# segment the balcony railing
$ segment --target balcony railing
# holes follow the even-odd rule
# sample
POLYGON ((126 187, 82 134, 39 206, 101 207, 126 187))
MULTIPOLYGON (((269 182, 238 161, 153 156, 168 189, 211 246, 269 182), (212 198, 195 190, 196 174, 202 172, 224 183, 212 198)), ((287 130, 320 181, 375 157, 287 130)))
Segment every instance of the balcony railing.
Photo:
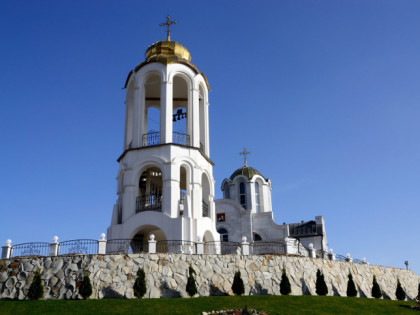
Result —
POLYGON ((143 134, 143 146, 151 146, 160 144, 160 132, 158 131, 151 131, 146 134, 143 134))
POLYGON ((172 142, 177 144, 186 145, 190 146, 190 136, 182 132, 173 132, 173 137, 172 142))
MULTIPOLYGON (((158 131, 151 131, 146 134, 143 134, 143 146, 150 146, 159 145, 160 143, 160 132, 158 131)), ((185 145, 189 146, 190 144, 190 136, 182 132, 178 132, 174 131, 173 134, 172 139, 172 143, 180 144, 181 145, 185 145)))
POLYGON ((136 213, 147 211, 156 211, 161 212, 162 210, 162 195, 149 194, 149 195, 138 196, 136 199, 136 213))

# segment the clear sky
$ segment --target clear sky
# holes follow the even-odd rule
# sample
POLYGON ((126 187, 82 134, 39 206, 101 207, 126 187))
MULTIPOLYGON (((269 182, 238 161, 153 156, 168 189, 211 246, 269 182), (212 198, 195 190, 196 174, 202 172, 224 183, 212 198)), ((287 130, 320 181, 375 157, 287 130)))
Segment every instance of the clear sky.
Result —
POLYGON ((122 152, 125 92, 122 88, 129 71, 144 60, 144 52, 151 43, 165 39, 165 31, 158 25, 169 14, 178 20, 171 37, 189 49, 193 62, 208 78, 210 85, 210 145, 215 177, 216 198, 221 198, 220 183, 244 163, 239 153, 245 147, 250 151, 249 164, 271 180, 274 217, 277 223, 311 220, 317 215, 324 215, 329 245, 337 253, 367 258, 370 263, 404 268, 404 261, 409 259, 410 267, 420 274, 419 228, 420 216, 420 1, 357 0, 327 1, 85 1, 44 1, 0 1, 0 145, 1 149, 0 214, 0 243, 10 238, 14 244, 33 241, 50 241, 57 234, 61 241, 82 238, 97 238, 109 226, 116 195, 117 159, 122 152))

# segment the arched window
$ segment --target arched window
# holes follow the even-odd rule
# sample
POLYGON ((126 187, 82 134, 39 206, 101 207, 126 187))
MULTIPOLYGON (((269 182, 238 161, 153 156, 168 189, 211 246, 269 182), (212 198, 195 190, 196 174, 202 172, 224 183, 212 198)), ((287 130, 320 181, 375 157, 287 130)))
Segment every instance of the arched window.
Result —
POLYGON ((147 211, 162 211, 162 173, 160 169, 156 167, 151 167, 144 170, 142 174, 139 179, 139 194, 136 200, 136 213, 147 211))
POLYGON ((240 182, 239 187, 239 201, 240 203, 243 207, 245 209, 247 208, 246 201, 246 189, 245 184, 244 182, 240 182))
POLYGON ((257 182, 255 182, 255 197, 256 209, 256 213, 260 213, 261 211, 260 200, 260 196, 259 183, 257 182))
POLYGON ((173 135, 172 142, 183 145, 190 145, 190 139, 188 131, 187 133, 188 127, 188 85, 184 78, 180 75, 176 75, 173 79, 173 128, 173 135))
POLYGON ((202 176, 202 216, 205 217, 210 217, 209 200, 210 202, 210 186, 209 181, 205 173, 203 173, 202 176))
POLYGON ((222 228, 218 229, 217 231, 220 235, 220 241, 227 242, 229 241, 228 235, 228 231, 226 229, 222 228))
POLYGON ((253 240, 256 241, 262 241, 262 240, 261 236, 257 233, 254 232, 253 235, 253 240))
POLYGON ((230 191, 229 184, 226 182, 223 187, 223 198, 226 199, 230 199, 230 191))

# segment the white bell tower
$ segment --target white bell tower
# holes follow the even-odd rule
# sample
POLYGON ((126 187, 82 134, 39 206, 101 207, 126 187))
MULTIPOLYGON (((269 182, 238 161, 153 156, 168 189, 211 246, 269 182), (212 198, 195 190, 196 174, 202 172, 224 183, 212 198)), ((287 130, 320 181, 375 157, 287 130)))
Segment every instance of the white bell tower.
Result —
MULTIPOLYGON (((120 164, 117 179, 117 201, 114 207, 111 224, 107 232, 107 239, 132 239, 140 242, 148 240, 150 235, 154 234, 157 241, 174 240, 197 241, 198 237, 205 241, 220 240, 215 226, 214 183, 212 171, 213 163, 210 159, 209 142, 208 92, 209 88, 206 77, 190 62, 191 56, 187 49, 179 43, 169 40, 169 31, 167 40, 155 43, 146 50, 146 58, 130 72, 126 81, 125 122, 123 154, 117 159, 120 164)), ((171 23, 168 17, 167 27, 171 23)))

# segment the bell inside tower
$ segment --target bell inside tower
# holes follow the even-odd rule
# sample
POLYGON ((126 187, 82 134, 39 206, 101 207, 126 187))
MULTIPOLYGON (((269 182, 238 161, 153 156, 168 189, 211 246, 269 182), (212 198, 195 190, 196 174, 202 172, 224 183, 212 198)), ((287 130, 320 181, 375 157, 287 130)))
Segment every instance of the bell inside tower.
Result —
POLYGON ((189 120, 188 113, 188 106, 189 102, 188 97, 188 87, 187 83, 184 78, 178 75, 174 77, 173 82, 173 129, 173 137, 172 141, 175 143, 185 145, 190 145, 190 141, 188 124, 189 120))

